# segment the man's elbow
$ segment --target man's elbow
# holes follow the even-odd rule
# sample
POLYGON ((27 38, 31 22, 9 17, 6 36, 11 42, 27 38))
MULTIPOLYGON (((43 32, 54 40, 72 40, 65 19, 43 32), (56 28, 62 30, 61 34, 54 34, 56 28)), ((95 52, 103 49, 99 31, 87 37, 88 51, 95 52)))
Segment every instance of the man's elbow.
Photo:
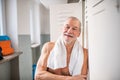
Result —
POLYGON ((42 76, 43 78, 43 71, 39 71, 41 72, 37 72, 36 71, 34 80, 43 80, 42 76))
POLYGON ((40 80, 40 77, 37 73, 34 78, 34 80, 40 80))

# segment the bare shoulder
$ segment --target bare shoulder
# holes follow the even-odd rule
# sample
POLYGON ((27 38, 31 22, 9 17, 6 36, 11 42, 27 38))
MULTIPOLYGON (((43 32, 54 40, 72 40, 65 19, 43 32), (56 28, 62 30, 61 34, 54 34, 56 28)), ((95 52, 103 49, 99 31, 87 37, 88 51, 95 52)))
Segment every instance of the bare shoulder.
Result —
POLYGON ((47 60, 50 53, 50 52, 54 46, 54 42, 48 42, 44 44, 42 48, 41 54, 37 64, 37 69, 42 70, 46 70, 47 66, 47 60))
POLYGON ((55 42, 48 42, 44 44, 42 50, 42 52, 47 52, 48 53, 53 49, 55 42))
POLYGON ((44 44, 46 45, 50 48, 53 48, 55 44, 55 42, 48 42, 44 44))
POLYGON ((46 42, 43 47, 51 49, 54 47, 55 42, 46 42))

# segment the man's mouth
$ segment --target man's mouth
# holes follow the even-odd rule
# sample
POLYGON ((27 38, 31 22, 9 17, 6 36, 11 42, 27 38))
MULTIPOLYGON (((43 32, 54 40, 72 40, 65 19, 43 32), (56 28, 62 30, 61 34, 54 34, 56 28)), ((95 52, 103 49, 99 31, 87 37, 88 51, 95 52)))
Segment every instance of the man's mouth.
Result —
POLYGON ((73 34, 64 33, 65 36, 73 38, 73 34))

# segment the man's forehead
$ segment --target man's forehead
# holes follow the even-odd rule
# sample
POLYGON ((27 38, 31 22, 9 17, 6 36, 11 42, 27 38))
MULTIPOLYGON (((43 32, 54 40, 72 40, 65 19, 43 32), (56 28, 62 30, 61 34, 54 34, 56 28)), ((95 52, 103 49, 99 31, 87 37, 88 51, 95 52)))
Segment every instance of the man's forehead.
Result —
POLYGON ((80 25, 78 21, 76 20, 69 20, 65 22, 65 25, 67 25, 75 27, 80 27, 80 25))
POLYGON ((79 28, 79 26, 77 25, 65 24, 65 26, 76 28, 79 28))
POLYGON ((65 25, 66 24, 70 23, 68 24, 72 23, 70 24, 76 24, 80 25, 80 24, 79 20, 75 19, 70 19, 72 18, 68 19, 65 21, 65 25))

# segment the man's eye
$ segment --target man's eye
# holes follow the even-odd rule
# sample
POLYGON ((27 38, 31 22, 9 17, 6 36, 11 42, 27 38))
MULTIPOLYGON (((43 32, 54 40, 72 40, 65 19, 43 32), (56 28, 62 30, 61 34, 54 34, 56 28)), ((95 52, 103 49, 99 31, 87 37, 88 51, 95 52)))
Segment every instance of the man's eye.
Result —
POLYGON ((75 28, 73 28, 73 30, 78 30, 75 28))
POLYGON ((65 28, 69 29, 71 27, 68 26, 65 28))

